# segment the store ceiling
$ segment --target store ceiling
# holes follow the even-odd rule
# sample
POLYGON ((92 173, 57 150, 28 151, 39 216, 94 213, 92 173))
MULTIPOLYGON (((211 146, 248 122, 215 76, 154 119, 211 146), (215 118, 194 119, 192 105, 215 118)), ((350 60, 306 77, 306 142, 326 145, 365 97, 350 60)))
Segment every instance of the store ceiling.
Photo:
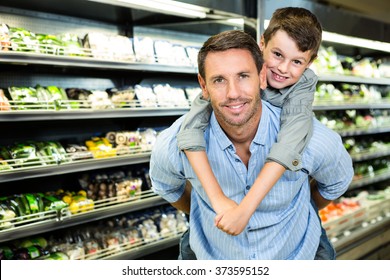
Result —
POLYGON ((330 5, 335 6, 353 11, 363 15, 368 18, 376 20, 390 24, 390 0, 328 0, 326 1, 316 1, 319 2, 326 3, 330 5))

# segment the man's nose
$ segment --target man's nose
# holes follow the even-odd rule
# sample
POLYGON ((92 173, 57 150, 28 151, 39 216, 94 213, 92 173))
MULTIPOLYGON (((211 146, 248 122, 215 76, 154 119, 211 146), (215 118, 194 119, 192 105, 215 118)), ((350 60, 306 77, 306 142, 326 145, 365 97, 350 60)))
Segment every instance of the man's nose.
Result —
POLYGON ((239 88, 239 86, 237 82, 236 81, 233 81, 229 82, 227 90, 227 97, 231 99, 234 99, 238 97, 240 93, 239 88))

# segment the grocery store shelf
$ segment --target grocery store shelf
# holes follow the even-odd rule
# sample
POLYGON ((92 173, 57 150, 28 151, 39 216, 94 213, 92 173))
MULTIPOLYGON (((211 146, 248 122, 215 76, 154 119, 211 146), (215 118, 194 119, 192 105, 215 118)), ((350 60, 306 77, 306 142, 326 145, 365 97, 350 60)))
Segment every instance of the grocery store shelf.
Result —
POLYGON ((0 171, 0 183, 4 182, 15 181, 31 178, 43 177, 85 171, 113 167, 143 163, 149 162, 151 151, 135 154, 93 159, 87 159, 76 161, 66 162, 56 165, 55 164, 47 166, 41 165, 27 167, 0 171))
POLYGON ((44 54, 24 52, 7 51, 9 52, 2 52, 0 63, 24 65, 43 65, 67 67, 78 67, 102 69, 117 70, 139 71, 146 72, 157 72, 174 73, 197 74, 197 68, 188 66, 179 66, 159 64, 158 63, 150 64, 134 62, 132 63, 128 62, 99 59, 94 58, 70 56, 64 56, 44 54))
POLYGON ((350 130, 339 130, 341 131, 336 130, 340 135, 342 137, 352 136, 365 135, 373 134, 384 133, 390 132, 390 127, 388 126, 384 126, 386 127, 370 128, 363 128, 350 130))
POLYGON ((390 216, 381 219, 377 219, 372 222, 368 223, 365 227, 360 227, 352 231, 348 231, 345 235, 337 240, 333 241, 333 244, 337 252, 337 259, 341 259, 354 260, 359 259, 366 255, 372 251, 384 245, 390 241, 390 216))
POLYGON ((383 170, 376 172, 372 175, 374 176, 366 176, 361 179, 352 181, 352 182, 349 187, 348 190, 351 190, 359 188, 365 186, 390 179, 390 171, 388 170, 383 170))
POLYGON ((90 109, 82 110, 73 110, 61 111, 51 110, 7 111, 0 111, 0 122, 13 122, 26 121, 49 120, 62 120, 85 119, 92 119, 115 118, 147 117, 170 116, 180 116, 188 112, 189 108, 165 108, 161 107, 159 108, 143 108, 121 109, 94 110, 90 109))
POLYGON ((137 247, 129 249, 129 250, 110 255, 106 257, 100 258, 106 260, 122 260, 137 259, 142 257, 174 246, 179 244, 180 238, 182 233, 178 233, 169 237, 159 240, 147 243, 137 247))
POLYGON ((386 86, 390 84, 390 79, 388 78, 379 78, 367 77, 363 77, 348 75, 338 75, 340 74, 334 75, 320 74, 319 77, 319 81, 322 82, 333 82, 331 83, 337 82, 348 83, 369 84, 382 85, 386 85, 386 86))
POLYGON ((160 197, 156 195, 151 191, 143 191, 140 196, 134 198, 130 198, 123 202, 113 201, 104 203, 101 207, 97 206, 95 209, 80 213, 72 214, 69 212, 69 208, 65 208, 60 211, 52 211, 34 214, 36 216, 40 216, 40 219, 31 219, 32 214, 29 217, 25 216, 26 219, 19 223, 25 223, 20 225, 6 229, 0 230, 0 242, 3 242, 15 239, 51 231, 54 229, 59 229, 94 221, 118 215, 165 204, 168 203, 160 197), (33 221, 29 223, 30 219, 33 221))
POLYGON ((362 109, 366 110, 371 109, 390 109, 390 103, 388 99, 384 100, 368 100, 370 101, 357 100, 353 102, 351 101, 337 101, 325 99, 325 100, 322 99, 314 101, 313 110, 315 111, 338 110, 357 110, 362 109))
POLYGON ((355 154, 351 155, 351 159, 352 158, 354 162, 358 162, 366 160, 373 159, 390 155, 390 149, 381 149, 383 150, 373 151, 368 151, 355 154))

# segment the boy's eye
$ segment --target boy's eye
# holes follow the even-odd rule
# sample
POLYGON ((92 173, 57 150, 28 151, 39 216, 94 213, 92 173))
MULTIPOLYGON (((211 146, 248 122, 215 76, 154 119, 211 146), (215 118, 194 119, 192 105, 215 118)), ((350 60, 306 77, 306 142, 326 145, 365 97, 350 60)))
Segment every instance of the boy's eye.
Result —
POLYGON ((274 55, 277 57, 281 57, 282 56, 281 53, 277 52, 274 52, 274 55))
POLYGON ((293 60, 294 64, 301 65, 302 63, 302 62, 298 60, 294 60, 294 62, 293 60))

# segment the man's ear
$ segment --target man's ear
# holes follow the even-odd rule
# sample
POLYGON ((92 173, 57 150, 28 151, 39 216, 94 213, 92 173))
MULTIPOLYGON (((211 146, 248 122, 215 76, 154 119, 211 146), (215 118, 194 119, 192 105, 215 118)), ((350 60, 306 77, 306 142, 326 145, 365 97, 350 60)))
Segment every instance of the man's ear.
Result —
POLYGON ((261 70, 259 74, 260 80, 260 87, 262 90, 266 89, 267 85, 266 71, 267 69, 266 64, 264 63, 261 70))
POLYGON ((202 90, 202 93, 203 99, 208 100, 209 100, 210 97, 207 90, 206 83, 202 76, 199 73, 198 76, 198 81, 200 86, 202 90))

